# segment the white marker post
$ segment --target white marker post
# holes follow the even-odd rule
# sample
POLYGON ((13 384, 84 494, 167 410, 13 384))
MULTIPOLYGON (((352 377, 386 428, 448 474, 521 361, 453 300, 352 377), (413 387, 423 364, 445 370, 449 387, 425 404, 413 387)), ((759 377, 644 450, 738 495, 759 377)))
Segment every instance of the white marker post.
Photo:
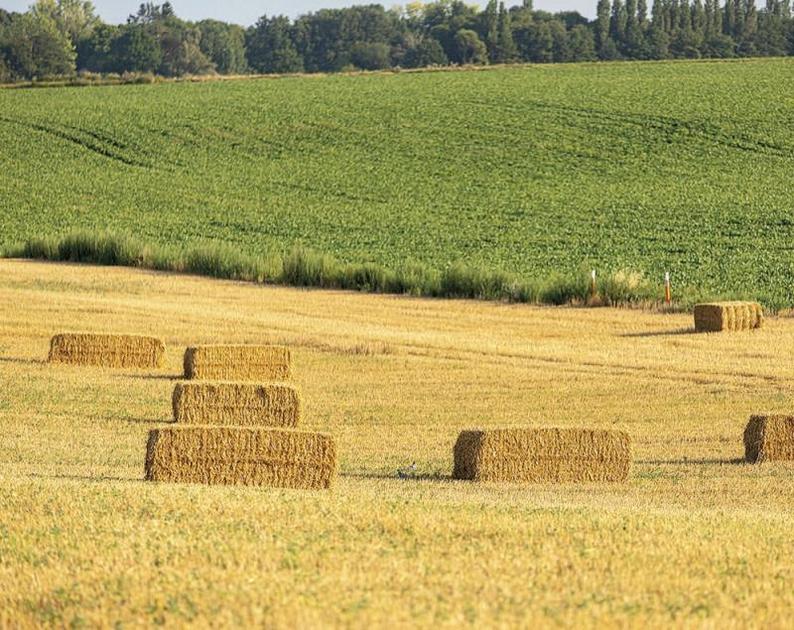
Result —
POLYGON ((596 284, 596 270, 592 270, 591 273, 591 297, 595 299, 597 287, 596 284))
POLYGON ((665 271, 665 303, 669 305, 671 302, 671 288, 670 273, 665 271))

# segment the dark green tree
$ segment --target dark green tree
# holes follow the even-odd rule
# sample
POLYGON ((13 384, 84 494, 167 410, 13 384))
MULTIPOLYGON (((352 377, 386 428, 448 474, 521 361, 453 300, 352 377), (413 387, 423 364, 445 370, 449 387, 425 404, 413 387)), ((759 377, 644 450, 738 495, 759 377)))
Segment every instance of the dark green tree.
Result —
POLYGON ((481 40, 475 31, 468 29, 460 29, 455 36, 455 40, 457 51, 457 59, 460 63, 467 64, 480 64, 487 63, 488 59, 488 54, 486 46, 481 40))
POLYGON ((512 28, 511 17, 505 6, 504 2, 500 2, 499 6, 498 21, 498 29, 499 33, 496 58, 495 56, 495 61, 499 63, 504 63, 512 61, 516 55, 516 48, 512 32, 512 28))
POLYGON ((90 36, 80 41, 77 47, 77 69, 98 72, 107 72, 114 71, 117 65, 113 54, 113 43, 120 33, 120 27, 99 23, 94 27, 90 36))
POLYGON ((271 18, 264 16, 246 33, 246 54, 248 66, 257 73, 284 73, 301 72, 304 68, 303 60, 292 39, 290 20, 284 16, 275 16, 271 18))
POLYGON ((546 22, 552 39, 552 57, 551 61, 557 63, 568 62, 572 60, 572 55, 569 43, 568 33, 563 22, 554 19, 546 22))
POLYGON ((648 16, 648 7, 647 0, 638 0, 637 7, 637 16, 640 27, 644 30, 647 28, 648 16))
POLYGON ((8 25, 3 28, 0 37, 0 54, 4 59, 5 71, 16 79, 28 79, 49 76, 70 75, 76 71, 76 52, 68 35, 59 29, 54 19, 45 13, 31 12, 14 16, 8 25))
POLYGON ((610 0, 598 0, 597 9, 597 15, 595 27, 595 38, 597 50, 601 58, 604 58, 602 52, 610 36, 610 0))
POLYGON ((218 72, 222 74, 243 74, 248 70, 245 55, 245 30, 239 26, 214 20, 205 20, 196 24, 201 33, 200 48, 202 52, 215 66, 218 72))
POLYGON ((499 36, 498 17, 497 0, 489 0, 484 10, 481 15, 482 24, 481 31, 484 42, 488 50, 488 55, 491 62, 495 62, 498 56, 498 42, 499 36))
POLYGON ((116 72, 155 72, 160 68, 162 61, 162 51, 156 38, 149 32, 144 24, 133 22, 122 28, 119 36, 114 39, 111 46, 111 54, 113 61, 112 70, 116 72))
POLYGON ((404 61, 405 67, 414 68, 439 65, 440 66, 447 65, 449 61, 440 43, 434 39, 428 37, 417 43, 414 47, 407 49, 404 61))
POLYGON ((387 44, 375 42, 376 43, 358 42, 351 47, 350 55, 352 64, 363 70, 376 70, 385 69, 390 67, 390 48, 387 44))
POLYGON ((592 30, 583 25, 576 25, 569 32, 568 38, 572 61, 593 61, 598 58, 596 53, 595 42, 592 30))
POLYGON ((615 42, 619 44, 625 41, 627 31, 628 19, 628 14, 623 0, 613 0, 610 23, 610 35, 615 42))

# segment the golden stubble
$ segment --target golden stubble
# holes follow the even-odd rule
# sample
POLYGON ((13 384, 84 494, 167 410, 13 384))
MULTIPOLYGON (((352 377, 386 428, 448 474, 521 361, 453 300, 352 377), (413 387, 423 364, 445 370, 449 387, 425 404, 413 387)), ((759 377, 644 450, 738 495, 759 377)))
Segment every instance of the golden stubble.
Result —
POLYGON ((772 317, 756 332, 694 335, 692 317, 629 310, 553 308, 289 289, 111 268, 1 261, 0 274, 0 625, 151 624, 386 625, 541 624, 616 625, 783 625, 794 612, 791 533, 794 502, 794 468, 787 463, 743 464, 743 431, 752 413, 791 413, 794 370, 788 351, 794 343, 794 322, 772 317), (147 433, 171 425, 171 397, 187 346, 220 343, 289 345, 303 399, 303 429, 334 434, 341 473, 333 490, 317 492, 158 484, 143 482, 147 433), (461 429, 525 426, 590 427, 626 431, 632 438, 634 463, 628 484, 514 486, 451 481, 452 449, 461 429), (63 329, 157 335, 167 346, 163 369, 135 371, 47 364, 50 337, 63 329), (417 471, 400 480, 395 471, 414 462, 417 471))

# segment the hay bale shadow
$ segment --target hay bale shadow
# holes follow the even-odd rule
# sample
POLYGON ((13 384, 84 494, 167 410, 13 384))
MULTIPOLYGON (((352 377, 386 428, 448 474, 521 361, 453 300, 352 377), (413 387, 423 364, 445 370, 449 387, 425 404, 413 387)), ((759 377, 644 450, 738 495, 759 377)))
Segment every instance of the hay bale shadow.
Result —
POLYGON ((171 425, 176 424, 176 420, 172 417, 164 419, 162 418, 142 418, 131 416, 120 418, 124 422, 130 424, 142 424, 154 427, 161 425, 171 425))
POLYGON ((659 459, 637 460, 633 463, 640 465, 741 465, 746 463, 745 458, 700 458, 690 459, 685 457, 678 459, 659 459))
POLYGON ((30 473, 26 476, 34 479, 57 480, 61 480, 87 482, 99 483, 106 482, 130 482, 143 483, 144 479, 140 477, 126 477, 103 475, 97 475, 61 474, 52 474, 30 473))
POLYGON ((138 380, 164 380, 173 381, 184 380, 185 378, 184 374, 173 375, 173 374, 131 374, 117 374, 116 378, 128 378, 138 380))
POLYGON ((654 331, 634 333, 624 333, 618 336, 625 338, 634 338, 657 337, 671 336, 692 335, 704 334, 694 329, 694 327, 678 329, 658 331, 654 331))
POLYGON ((410 482, 415 481, 455 482, 451 474, 431 473, 424 473, 401 477, 397 472, 391 473, 349 472, 341 472, 339 476, 341 477, 365 480, 390 480, 410 482))
POLYGON ((44 365, 48 363, 46 360, 40 359, 32 359, 16 357, 0 357, 0 363, 6 363, 26 365, 44 365))

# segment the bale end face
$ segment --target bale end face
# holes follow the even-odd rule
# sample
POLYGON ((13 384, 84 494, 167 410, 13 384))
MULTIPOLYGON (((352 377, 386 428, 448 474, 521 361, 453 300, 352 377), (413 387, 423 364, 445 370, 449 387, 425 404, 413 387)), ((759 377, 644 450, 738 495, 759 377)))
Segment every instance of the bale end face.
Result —
POLYGON ((752 330, 762 327, 764 321, 763 310, 759 304, 752 302, 716 302, 718 303, 697 304, 694 309, 695 328, 697 332, 711 332, 752 330))
POLYGON ((773 415, 767 416, 757 415, 751 417, 744 432, 745 460, 750 463, 760 463, 774 461, 794 461, 794 416, 773 415))
POLYGON ((465 431, 460 434, 454 450, 453 478, 477 481, 534 483, 623 482, 627 480, 631 465, 631 439, 625 432, 567 428, 534 428, 530 429, 498 429, 465 431))
POLYGON ((305 489, 326 489, 332 487, 337 471, 336 445, 333 437, 327 434, 289 430, 240 427, 189 427, 157 429, 149 433, 145 463, 145 476, 148 481, 181 483, 254 485, 271 487, 305 489))
POLYGON ((195 379, 225 381, 251 381, 260 382, 289 380, 292 375, 292 362, 290 350, 284 346, 261 345, 207 345, 186 348, 183 363, 185 379, 195 379))
POLYGON ((161 339, 139 335, 79 333, 65 333, 56 335, 51 340, 48 360, 52 363, 59 363, 119 368, 160 368, 164 363, 165 345, 161 339))

